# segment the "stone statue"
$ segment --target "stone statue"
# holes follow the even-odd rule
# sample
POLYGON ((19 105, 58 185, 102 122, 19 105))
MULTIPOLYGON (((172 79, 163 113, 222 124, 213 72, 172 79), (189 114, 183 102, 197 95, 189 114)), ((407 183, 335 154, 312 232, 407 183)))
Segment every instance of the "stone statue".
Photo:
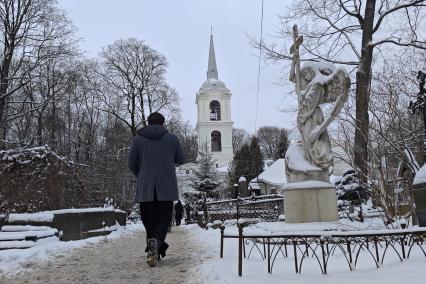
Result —
POLYGON ((296 92, 298 99, 298 105, 297 126, 300 133, 300 141, 295 145, 291 145, 286 154, 286 171, 289 182, 299 182, 305 180, 318 180, 328 182, 333 159, 330 140, 328 135, 327 128, 334 119, 339 113, 347 100, 350 86, 350 79, 344 68, 336 68, 333 64, 325 62, 307 62, 300 68, 299 48, 303 41, 303 37, 299 37, 296 25, 293 29, 294 43, 290 51, 293 55, 293 59, 290 72, 289 81, 296 83, 296 92), (332 109, 325 118, 320 106, 327 103, 334 103, 332 109))

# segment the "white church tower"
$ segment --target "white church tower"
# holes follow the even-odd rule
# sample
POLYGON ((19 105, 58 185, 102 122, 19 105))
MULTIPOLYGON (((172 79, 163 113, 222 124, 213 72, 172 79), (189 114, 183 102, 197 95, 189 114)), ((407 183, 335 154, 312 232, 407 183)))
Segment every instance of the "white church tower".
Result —
POLYGON ((206 143, 212 153, 217 165, 222 165, 229 164, 233 157, 232 134, 233 123, 231 119, 231 93, 224 83, 218 79, 218 72, 216 64, 215 54, 213 41, 213 37, 211 34, 210 39, 209 55, 207 75, 207 79, 202 85, 196 95, 196 102, 198 109, 198 118, 196 128, 198 136, 198 143, 199 147, 206 143))

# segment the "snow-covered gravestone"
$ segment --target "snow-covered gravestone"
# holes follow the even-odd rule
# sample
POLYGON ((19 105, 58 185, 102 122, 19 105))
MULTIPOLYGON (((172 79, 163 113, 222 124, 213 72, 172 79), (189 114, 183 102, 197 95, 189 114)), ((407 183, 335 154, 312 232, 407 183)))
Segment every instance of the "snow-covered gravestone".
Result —
POLYGON ((318 222, 324 221, 328 222, 337 221, 336 189, 329 181, 329 176, 331 172, 333 163, 333 157, 330 140, 328 135, 327 128, 341 110, 347 100, 350 84, 349 76, 344 68, 336 68, 333 64, 324 62, 306 62, 300 69, 299 47, 304 39, 298 36, 297 26, 293 26, 294 42, 291 51, 293 58, 289 79, 296 84, 296 92, 298 99, 297 127, 300 134, 300 140, 290 146, 286 153, 286 172, 288 184, 285 189, 285 217, 287 223, 318 222), (320 106, 327 103, 333 103, 332 109, 325 118, 320 106))
POLYGON ((246 197, 250 196, 248 189, 247 179, 246 178, 242 176, 243 177, 240 177, 238 182, 239 184, 239 188, 240 196, 242 197, 246 197))
POLYGON ((413 190, 416 207, 416 211, 419 223, 419 226, 424 227, 426 227, 426 164, 417 172, 413 182, 413 190))

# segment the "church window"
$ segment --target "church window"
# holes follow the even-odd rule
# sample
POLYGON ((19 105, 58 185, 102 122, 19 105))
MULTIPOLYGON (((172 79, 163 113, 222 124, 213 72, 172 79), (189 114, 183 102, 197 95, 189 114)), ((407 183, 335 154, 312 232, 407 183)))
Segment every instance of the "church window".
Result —
POLYGON ((221 119, 221 114, 220 103, 217 101, 215 100, 210 103, 210 120, 213 121, 220 121, 221 119))
POLYGON ((222 151, 221 140, 221 133, 218 131, 213 131, 211 134, 211 151, 214 152, 220 152, 222 151))

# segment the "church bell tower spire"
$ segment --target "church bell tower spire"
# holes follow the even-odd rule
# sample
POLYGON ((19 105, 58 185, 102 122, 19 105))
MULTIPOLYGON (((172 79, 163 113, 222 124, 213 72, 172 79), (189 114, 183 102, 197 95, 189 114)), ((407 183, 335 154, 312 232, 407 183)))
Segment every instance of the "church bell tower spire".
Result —
POLYGON ((233 123, 231 119, 231 93, 224 83, 218 79, 218 74, 212 33, 210 39, 209 53, 207 73, 207 78, 203 83, 196 95, 196 102, 198 110, 198 115, 196 128, 198 140, 199 151, 203 151, 205 145, 207 145, 217 166, 229 164, 233 158, 233 152, 232 135, 233 123))
POLYGON ((213 39, 213 35, 211 33, 210 38, 209 57, 208 62, 207 79, 218 79, 218 74, 216 62, 214 47, 213 39))

